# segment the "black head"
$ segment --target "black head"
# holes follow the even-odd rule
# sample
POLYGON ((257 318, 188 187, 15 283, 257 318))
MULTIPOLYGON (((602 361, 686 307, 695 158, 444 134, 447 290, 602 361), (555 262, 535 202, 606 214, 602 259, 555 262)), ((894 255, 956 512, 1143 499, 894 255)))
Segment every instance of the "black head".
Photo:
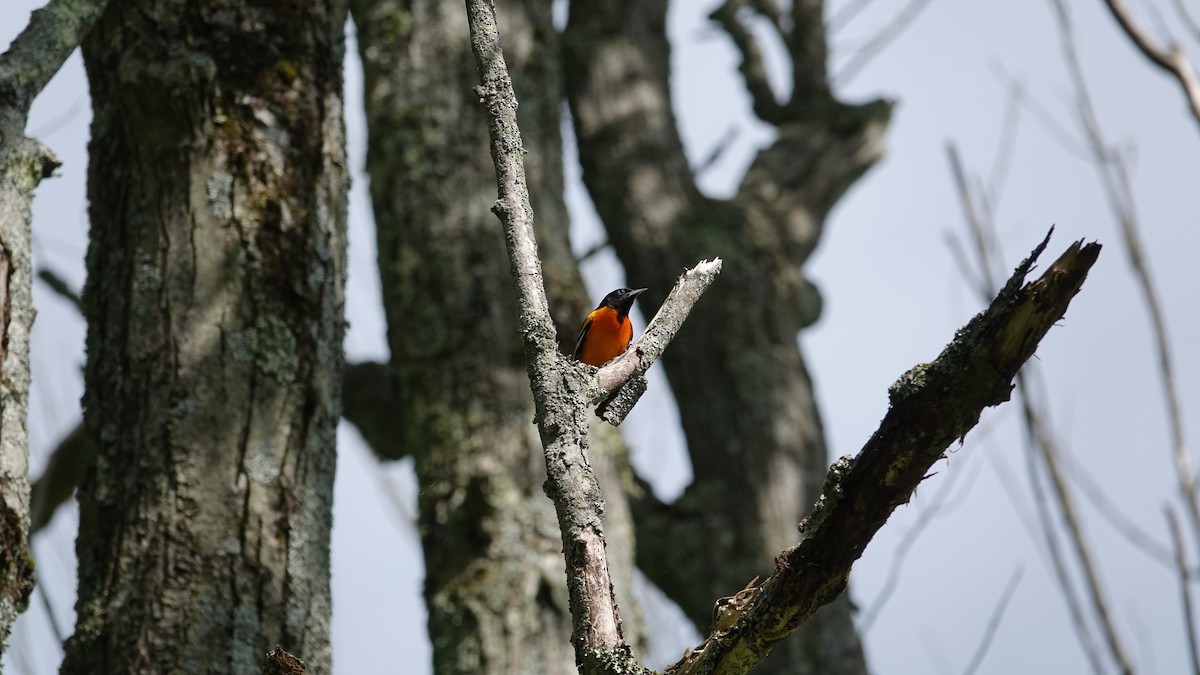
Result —
POLYGON ((601 302, 599 307, 609 307, 615 309, 618 313, 619 319, 624 319, 628 314, 634 302, 638 296, 648 289, 645 288, 637 289, 619 288, 609 293, 601 302))

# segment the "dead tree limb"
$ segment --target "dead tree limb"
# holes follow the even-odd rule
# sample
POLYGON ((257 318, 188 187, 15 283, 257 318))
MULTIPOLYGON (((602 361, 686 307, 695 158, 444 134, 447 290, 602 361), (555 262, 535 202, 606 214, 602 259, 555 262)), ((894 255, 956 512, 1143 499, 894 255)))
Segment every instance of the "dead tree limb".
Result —
MULTIPOLYGON (((472 48, 481 82, 475 90, 486 115, 497 179, 498 198, 492 209, 503 227, 519 314, 519 326, 536 409, 535 418, 543 445, 547 470, 546 492, 554 503, 563 541, 576 662, 583 673, 643 673, 625 640, 609 569, 603 531, 604 501, 588 457, 588 430, 587 399, 598 393, 600 382, 584 367, 574 363, 558 352, 556 334, 545 294, 523 161, 523 146, 516 118, 517 102, 500 44, 494 5, 488 0, 466 0, 472 48)), ((661 351, 672 333, 664 323, 661 341, 648 342, 625 359, 636 360, 628 375, 641 368, 641 352, 661 351)), ((682 304, 659 311, 682 321, 687 313, 682 304)), ((604 382, 611 392, 624 382, 619 376, 604 382)), ((707 276, 715 276, 715 269, 708 269, 707 276)), ((616 363, 605 370, 623 367, 616 363)))
POLYGON ((1164 47, 1155 44, 1142 26, 1136 22, 1129 10, 1122 0, 1105 0, 1106 6, 1126 35, 1150 62, 1177 80, 1193 116, 1200 124, 1200 81, 1194 67, 1181 47, 1175 43, 1164 47))
POLYGON ((801 525, 802 541, 778 555, 775 571, 734 612, 736 616, 722 620, 701 646, 667 671, 676 675, 746 673, 765 657, 772 647, 844 590, 851 566, 894 509, 907 501, 948 447, 977 424, 982 409, 1009 400, 1015 375, 1053 324, 1060 320, 1101 252, 1099 243, 1074 242, 1039 279, 1025 284, 1025 278, 1048 243, 1048 236, 1019 267, 990 305, 959 332, 934 362, 914 367, 889 388, 891 407, 877 430, 857 457, 837 460, 826 476, 825 489, 813 512, 801 525))

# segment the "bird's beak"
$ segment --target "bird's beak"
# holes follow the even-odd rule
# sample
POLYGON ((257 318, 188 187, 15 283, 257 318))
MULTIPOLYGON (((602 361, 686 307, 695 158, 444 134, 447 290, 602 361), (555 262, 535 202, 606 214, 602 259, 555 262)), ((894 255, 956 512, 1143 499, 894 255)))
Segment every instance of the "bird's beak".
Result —
POLYGON ((646 288, 642 288, 638 289, 633 289, 629 296, 631 299, 636 297, 640 295, 648 289, 646 288))

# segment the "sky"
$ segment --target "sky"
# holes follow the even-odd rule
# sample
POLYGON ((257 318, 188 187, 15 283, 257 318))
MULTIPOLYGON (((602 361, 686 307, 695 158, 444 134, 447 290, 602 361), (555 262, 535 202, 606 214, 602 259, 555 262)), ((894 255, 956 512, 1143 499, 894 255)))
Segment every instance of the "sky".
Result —
MULTIPOLYGON (((913 6, 921 11, 880 56, 835 86, 846 101, 885 97, 897 102, 884 158, 835 207, 808 271, 826 299, 823 317, 799 338, 814 378, 832 457, 857 453, 887 409, 886 387, 915 364, 932 360, 960 326, 984 306, 956 264, 952 241, 967 242, 967 230, 946 157, 947 143, 956 143, 971 179, 990 186, 1004 277, 1056 225, 1042 268, 1075 239, 1100 240, 1104 252, 1064 319, 1044 340, 1034 361, 1082 521, 1116 625, 1138 673, 1182 673, 1188 665, 1178 585, 1172 572, 1121 537, 1084 493, 1086 483, 1162 544, 1168 541, 1163 508, 1175 491, 1163 399, 1148 318, 1094 165, 1078 155, 1081 135, 1049 3, 1042 0, 1004 2, 875 0, 850 22, 838 21, 831 40, 831 67, 839 74, 871 36, 913 6), (1011 104, 1010 79, 1026 90, 1012 133, 1003 132, 1011 104), (1048 117, 1066 132, 1051 132, 1048 117)), ((852 572, 851 591, 873 674, 967 672, 999 601, 1011 584, 1011 596, 975 673, 1072 673, 1089 671, 1033 518, 1035 511, 1017 405, 986 411, 981 424, 878 534, 852 572)), ((1146 255, 1163 304, 1188 438, 1195 439, 1200 418, 1200 272, 1191 259, 1200 248, 1200 126, 1189 116, 1175 82, 1150 67, 1118 31, 1099 0, 1071 0, 1080 53, 1106 137, 1127 153, 1146 255)), ((422 563, 412 523, 416 488, 409 462, 380 468, 352 429, 342 424, 336 487, 333 564, 335 673, 373 672, 377 644, 404 645, 417 674, 431 668, 421 600, 422 563)), ((689 155, 697 163, 733 128, 738 136, 719 162, 699 177, 706 193, 729 196, 757 148, 771 141, 771 129, 754 123, 729 41, 704 18, 715 2, 674 2, 669 18, 676 113, 689 155)), ((89 105, 81 61, 76 53, 34 105, 28 133, 49 145, 64 163, 56 178, 42 182, 34 210, 34 265, 48 267, 80 289, 87 232, 85 189, 89 105)), ((73 307, 36 282, 30 434, 35 476, 53 446, 79 419, 85 326, 73 307)), ((27 675, 56 672, 61 653, 55 631, 69 636, 73 621, 75 512, 66 508, 34 542, 42 589, 16 627, 3 671, 27 675)), ((346 349, 349 360, 387 358, 365 178, 361 70, 348 49, 347 119, 353 171, 346 349)), ((652 371, 650 390, 623 428, 637 468, 667 500, 687 486, 691 474, 664 377, 652 371)), ((678 626, 678 610, 652 599, 646 614, 652 630, 651 666, 672 662, 696 637, 678 626)), ((569 194, 575 250, 584 251, 603 236, 582 185, 573 148, 567 147, 569 194)), ((584 275, 596 298, 627 279, 610 251, 585 262, 584 275)), ((7 45, 40 1, 9 0, 0 7, 0 45, 7 45)), ((1162 3, 1155 14, 1134 6, 1158 37, 1167 25, 1184 38, 1173 3, 1162 3)), ((841 0, 827 8, 831 17, 857 0, 841 0)), ((777 84, 787 78, 776 57, 772 63, 777 84)), ((1193 566, 1200 544, 1187 540, 1193 566)))

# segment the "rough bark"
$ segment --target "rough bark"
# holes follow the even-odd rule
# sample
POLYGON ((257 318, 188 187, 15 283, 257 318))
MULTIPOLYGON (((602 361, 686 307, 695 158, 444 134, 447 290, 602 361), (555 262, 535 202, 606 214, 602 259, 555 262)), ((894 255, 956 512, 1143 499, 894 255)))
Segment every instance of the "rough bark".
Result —
POLYGON ((0 58, 0 654, 5 651, 12 624, 26 606, 34 585, 34 566, 29 545, 31 496, 28 472, 28 439, 26 426, 29 386, 29 337, 33 321, 31 247, 31 208, 35 187, 60 165, 49 149, 23 134, 32 101, 59 68, 106 5, 103 1, 90 2, 52 2, 34 13, 29 24, 0 58))
MULTIPOLYGON (((559 673, 575 671, 561 543, 552 505, 541 491, 545 476, 526 369, 503 232, 488 210, 495 198, 495 174, 488 156, 487 130, 483 120, 463 5, 432 0, 413 1, 352 2, 366 78, 365 96, 369 130, 368 157, 395 398, 391 437, 372 433, 379 456, 414 455, 419 486, 420 529, 427 573, 425 588, 435 673, 559 673)), ((559 50, 547 0, 531 0, 502 7, 501 20, 521 100, 521 124, 527 140, 530 191, 538 217, 538 233, 551 304, 562 344, 569 343, 589 304, 568 244, 566 210, 562 200, 561 89, 559 50)), ((599 429, 592 458, 611 496, 605 523, 614 542, 613 574, 628 617, 636 617, 631 593, 634 550, 628 509, 618 487, 626 452, 614 429, 599 429)), ((636 620, 626 630, 637 636, 636 620)))
POLYGON ((1024 282, 1049 240, 1049 234, 1016 271, 988 307, 962 328, 934 361, 911 368, 889 388, 890 409, 858 456, 838 459, 826 475, 822 494, 811 515, 800 524, 801 541, 778 554, 772 574, 759 586, 722 600, 715 612, 713 629, 704 643, 667 671, 673 675, 740 675, 750 671, 777 645, 820 607, 843 594, 850 569, 891 513, 908 500, 953 443, 960 442, 978 422, 983 408, 1008 402, 1019 370, 1034 353, 1044 336, 1063 316, 1100 254, 1100 244, 1075 242, 1036 281, 1024 282))
POLYGON ((346 189, 342 87, 344 7, 335 0, 325 3, 163 1, 112 4, 83 45, 94 110, 89 178, 91 229, 84 303, 88 327, 84 425, 93 452, 80 488, 79 581, 76 631, 67 643, 63 673, 256 672, 273 644, 301 656, 315 672, 331 672, 329 546, 337 421, 341 397, 346 189))
MULTIPOLYGON (((744 55, 742 71, 759 117, 777 127, 780 137, 759 153, 732 200, 706 199, 696 186, 677 133, 668 90, 669 69, 664 0, 639 3, 573 3, 565 40, 567 84, 585 182, 628 275, 651 289, 645 294, 650 304, 660 301, 677 273, 693 260, 720 256, 726 261, 721 281, 664 357, 665 370, 676 398, 693 465, 694 481, 674 505, 655 504, 648 490, 634 506, 639 535, 639 565, 687 614, 702 632, 710 624, 713 598, 731 595, 772 568, 774 556, 794 540, 796 524, 818 497, 828 457, 808 372, 796 341, 797 331, 817 320, 821 297, 800 270, 816 244, 827 213, 844 191, 879 158, 890 107, 882 101, 854 107, 834 100, 827 85, 821 2, 792 3, 790 22, 766 17, 782 38, 792 59, 793 91, 789 100, 780 103, 768 85, 753 34, 738 21, 745 3, 729 2, 714 14, 744 55)), ((763 672, 863 674, 866 666, 845 598, 833 603, 776 650, 763 672)))

